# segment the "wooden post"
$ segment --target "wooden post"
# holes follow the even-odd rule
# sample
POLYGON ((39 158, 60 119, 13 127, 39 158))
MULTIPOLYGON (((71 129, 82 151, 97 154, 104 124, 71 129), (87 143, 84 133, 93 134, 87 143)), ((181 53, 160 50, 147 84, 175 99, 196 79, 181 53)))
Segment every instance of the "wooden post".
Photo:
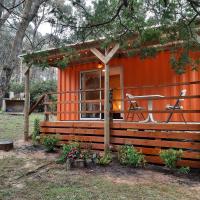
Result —
POLYGON ((30 100, 30 68, 28 68, 25 73, 25 99, 24 114, 24 140, 27 141, 28 141, 29 137, 29 116, 30 100))
POLYGON ((104 99, 104 149, 106 152, 109 148, 110 142, 110 94, 109 77, 109 65, 107 64, 105 64, 105 82, 104 99))
POLYGON ((117 51, 119 48, 119 44, 116 44, 109 52, 106 50, 104 55, 98 50, 96 48, 92 48, 90 49, 93 54, 97 56, 96 57, 100 59, 103 64, 104 62, 105 68, 105 88, 104 95, 105 93, 104 102, 104 149, 105 153, 109 148, 110 142, 110 94, 109 77, 109 67, 108 63, 117 51))
POLYGON ((44 99, 45 105, 44 105, 45 119, 43 120, 48 121, 49 121, 49 116, 48 111, 49 113, 48 108, 48 104, 47 104, 49 100, 48 94, 46 94, 44 99))
POLYGON ((110 96, 109 100, 110 108, 110 123, 113 119, 113 89, 110 89, 110 96))

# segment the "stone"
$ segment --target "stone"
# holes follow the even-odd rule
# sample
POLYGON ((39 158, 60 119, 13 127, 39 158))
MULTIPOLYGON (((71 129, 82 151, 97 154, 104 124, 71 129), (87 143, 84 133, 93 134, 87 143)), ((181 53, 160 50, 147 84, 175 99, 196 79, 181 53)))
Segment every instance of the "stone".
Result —
POLYGON ((84 160, 82 159, 76 159, 74 162, 75 167, 78 168, 82 168, 86 165, 84 165, 84 160))
POLYGON ((93 165, 94 164, 92 159, 86 159, 85 162, 84 162, 86 167, 92 167, 93 165))
POLYGON ((73 165, 73 161, 71 159, 67 159, 66 162, 66 168, 67 172, 69 169, 70 171, 73 165))
POLYGON ((0 141, 0 150, 9 151, 13 149, 13 141, 12 140, 2 139, 0 141))

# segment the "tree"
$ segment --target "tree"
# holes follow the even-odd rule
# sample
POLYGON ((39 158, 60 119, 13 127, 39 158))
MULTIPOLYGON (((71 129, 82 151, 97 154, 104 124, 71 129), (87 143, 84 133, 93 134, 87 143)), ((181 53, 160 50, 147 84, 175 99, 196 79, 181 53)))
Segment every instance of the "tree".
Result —
POLYGON ((17 4, 16 6, 16 0, 9 0, 5 2, 5 0, 0 0, 0 29, 3 26, 13 12, 14 8, 18 7, 21 4, 17 4))
POLYGON ((115 40, 124 44, 124 39, 133 35, 137 35, 132 45, 133 50, 136 49, 140 49, 140 53, 143 58, 147 56, 152 56, 156 54, 156 48, 147 48, 146 45, 150 42, 160 44, 174 43, 172 50, 171 64, 175 71, 180 74, 184 73, 189 65, 192 66, 192 70, 197 70, 200 62, 198 59, 195 60, 190 57, 189 52, 193 49, 199 49, 200 38, 197 31, 197 27, 199 27, 200 7, 200 2, 196 0, 118 0, 105 0, 93 1, 92 7, 86 6, 84 1, 76 0, 71 0, 70 2, 76 9, 75 13, 79 12, 79 15, 67 15, 60 9, 55 12, 60 23, 66 30, 70 28, 76 36, 78 41, 84 41, 88 39, 98 39, 102 37, 106 39, 105 43, 115 40), (176 46, 183 49, 180 55, 178 57, 174 50, 176 46))
POLYGON ((28 0, 24 1, 24 6, 21 18, 20 17, 20 22, 18 25, 17 29, 16 34, 13 41, 11 51, 8 58, 7 63, 4 65, 0 75, 0 98, 1 100, 4 96, 8 88, 10 79, 15 68, 15 63, 17 62, 19 53, 21 52, 22 47, 22 43, 26 33, 26 31, 30 23, 34 18, 37 14, 38 10, 42 3, 46 2, 46 0, 28 0))

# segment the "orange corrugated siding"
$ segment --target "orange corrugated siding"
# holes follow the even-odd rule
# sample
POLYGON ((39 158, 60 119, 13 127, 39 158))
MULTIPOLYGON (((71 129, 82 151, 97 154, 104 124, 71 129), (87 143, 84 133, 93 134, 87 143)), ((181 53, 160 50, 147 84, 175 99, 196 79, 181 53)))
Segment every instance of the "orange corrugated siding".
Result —
MULTIPOLYGON (((116 58, 112 59, 109 63, 110 67, 119 66, 123 67, 124 87, 138 86, 147 85, 156 85, 172 83, 181 82, 195 81, 200 80, 200 71, 189 71, 182 75, 178 75, 171 69, 169 61, 170 57, 170 51, 160 51, 155 58, 150 58, 142 60, 139 56, 130 57, 126 58, 116 58)), ((64 70, 59 70, 58 77, 58 92, 71 91, 75 90, 79 90, 80 84, 80 72, 93 69, 97 69, 98 63, 92 63, 82 64, 70 66, 64 70)), ((200 94, 200 89, 199 85, 192 85, 190 86, 180 86, 164 88, 142 89, 137 89, 126 91, 124 93, 128 92, 135 95, 139 95, 158 94, 166 96, 172 96, 179 95, 181 89, 187 89, 187 95, 195 95, 200 94)), ((190 100, 185 100, 183 105, 185 109, 200 109, 199 99, 194 99, 190 100)), ((63 104, 58 106, 58 111, 68 111, 66 112, 74 111, 78 111, 79 105, 73 103, 70 105, 63 104)), ((62 101, 73 101, 79 99, 79 95, 72 93, 70 94, 63 94, 57 97, 62 101)), ((174 104, 174 100, 164 100, 160 101, 154 101, 154 109, 164 109, 166 104, 174 104)), ((58 120, 79 120, 79 114, 58 114, 58 120)), ((189 121, 200 121, 199 114, 185 114, 186 119, 189 121)), ((155 119, 160 120, 165 120, 168 114, 154 114, 155 119)), ((175 114, 172 120, 180 120, 180 115, 175 114)), ((141 100, 140 104, 143 106, 147 106, 147 102, 141 100)), ((200 56, 200 53, 193 53, 193 56, 200 56)))

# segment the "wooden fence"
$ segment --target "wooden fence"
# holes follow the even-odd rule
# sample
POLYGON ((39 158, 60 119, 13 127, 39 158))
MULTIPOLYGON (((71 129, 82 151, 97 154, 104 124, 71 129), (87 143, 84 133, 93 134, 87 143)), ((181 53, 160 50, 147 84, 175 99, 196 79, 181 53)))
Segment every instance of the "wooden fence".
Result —
MULTIPOLYGON (((183 151, 183 157, 179 164, 179 165, 184 166, 189 166, 193 168, 200 168, 200 130, 199 132, 200 125, 198 124, 138 124, 127 122, 116 122, 111 123, 111 127, 110 144, 113 150, 117 151, 118 147, 122 145, 127 144, 133 145, 145 155, 146 160, 150 163, 162 164, 159 154, 161 149, 169 149, 167 148, 182 149, 183 151)), ((60 140, 60 144, 68 143, 68 141, 78 141, 84 144, 91 144, 92 149, 99 150, 104 150, 104 127, 103 122, 80 122, 76 121, 72 122, 68 121, 69 122, 56 121, 58 122, 41 122, 41 132, 43 135, 56 134, 60 140)))

